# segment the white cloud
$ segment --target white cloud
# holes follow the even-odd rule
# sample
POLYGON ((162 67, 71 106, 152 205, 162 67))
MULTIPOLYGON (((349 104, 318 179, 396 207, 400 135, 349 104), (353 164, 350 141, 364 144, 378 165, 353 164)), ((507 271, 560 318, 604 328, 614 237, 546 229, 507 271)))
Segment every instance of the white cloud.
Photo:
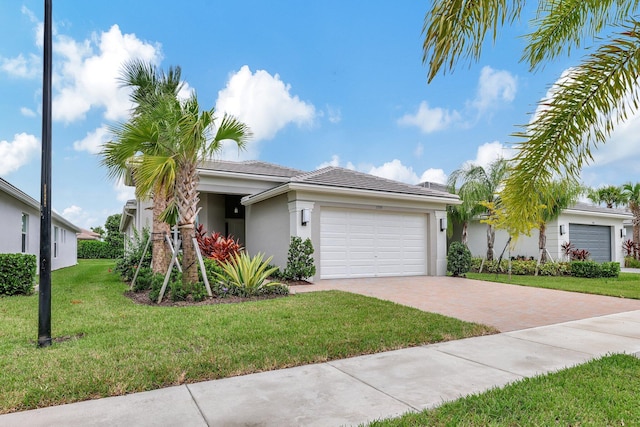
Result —
POLYGON ((447 184, 447 174, 441 169, 430 168, 423 172, 420 178, 419 182, 429 182, 443 184, 447 184))
POLYGON ((321 163, 321 164, 316 167, 316 169, 321 169, 327 167, 343 167, 347 169, 354 170, 356 170, 356 167, 351 162, 347 162, 346 165, 342 166, 341 165, 340 157, 337 155, 332 155, 332 157, 330 161, 321 163))
POLYGON ((404 126, 416 126, 424 133, 429 133, 445 129, 451 126, 452 124, 460 119, 460 114, 456 111, 451 111, 437 107, 435 108, 430 108, 427 102, 423 100, 415 114, 406 114, 396 121, 398 124, 404 126))
POLYGON ((254 73, 245 65, 230 77, 225 88, 219 92, 216 107, 219 115, 226 113, 233 115, 250 127, 253 134, 253 141, 270 140, 282 129, 290 123, 294 123, 300 126, 312 124, 316 114, 315 107, 311 104, 302 101, 296 96, 290 94, 291 86, 283 82, 278 74, 272 75, 264 70, 258 70, 254 73))
POLYGON ((492 142, 483 144, 478 147, 475 159, 465 163, 472 163, 481 166, 486 169, 491 163, 500 158, 511 159, 515 153, 513 149, 505 146, 497 140, 492 142))
POLYGON ((38 56, 34 54, 30 54, 27 58, 23 54, 19 54, 16 58, 6 58, 0 57, 0 69, 10 75, 15 77, 26 78, 34 78, 41 75, 42 69, 40 60, 38 56))
POLYGON ((39 140, 33 135, 23 133, 14 135, 13 141, 9 142, 5 140, 0 140, 0 175, 8 174, 18 169, 29 162, 35 155, 37 153, 40 146, 39 140))
POLYGON ((116 193, 116 197, 118 201, 123 202, 123 203, 131 199, 135 199, 135 191, 134 187, 130 187, 125 185, 123 180, 124 179, 120 178, 113 187, 116 193))
POLYGON ((20 111, 23 116, 28 117, 34 117, 36 116, 36 112, 26 107, 21 107, 20 111))
POLYGON ((419 179, 412 167, 403 165, 401 161, 397 159, 392 160, 378 167, 372 167, 368 172, 369 174, 389 179, 411 184, 415 184, 419 182, 419 179))
POLYGON ((517 78, 505 70, 496 70, 486 65, 481 71, 475 99, 470 104, 477 110, 479 114, 483 114, 486 110, 498 107, 504 103, 509 103, 514 100, 517 90, 517 78))
POLYGON ((102 124, 102 126, 87 134, 82 140, 76 141, 73 144, 74 149, 77 151, 86 151, 92 154, 98 154, 102 150, 103 144, 110 140, 110 134, 106 126, 102 124))
POLYGON ((128 96, 128 89, 120 87, 118 80, 123 63, 135 58, 153 64, 159 63, 161 56, 159 44, 151 44, 140 40, 133 34, 122 34, 118 26, 114 25, 108 31, 93 35, 92 39, 78 42, 66 36, 56 36, 53 45, 54 52, 59 55, 61 64, 54 69, 53 120, 71 122, 81 119, 93 108, 104 108, 104 118, 110 120, 121 120, 127 117, 131 105, 128 96))
POLYGON ((61 214, 63 217, 73 223, 73 224, 82 228, 89 229, 97 224, 99 224, 99 220, 94 213, 89 212, 84 209, 76 205, 72 205, 64 209, 61 214))

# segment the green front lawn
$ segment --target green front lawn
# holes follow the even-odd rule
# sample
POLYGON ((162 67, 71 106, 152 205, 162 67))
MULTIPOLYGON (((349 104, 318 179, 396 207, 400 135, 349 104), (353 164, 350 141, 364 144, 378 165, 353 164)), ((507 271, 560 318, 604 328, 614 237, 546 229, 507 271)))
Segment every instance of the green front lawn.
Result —
POLYGON ((525 379, 500 389, 495 389, 447 403, 435 409, 405 415, 398 418, 379 421, 369 424, 378 427, 407 426, 611 426, 625 426, 638 425, 640 418, 640 407, 637 394, 640 389, 640 359, 629 355, 614 355, 595 360, 583 365, 543 376, 525 379))
POLYGON ((312 363, 459 338, 494 333, 493 328, 470 323, 372 298, 338 291, 306 293, 283 298, 237 304, 222 304, 192 307, 160 307, 137 305, 122 295, 128 287, 107 271, 114 265, 106 261, 83 261, 78 266, 54 272, 52 282, 52 334, 54 338, 69 338, 48 348, 37 348, 38 296, 0 298, 0 413, 153 389, 188 382, 194 382, 312 363))
POLYGON ((620 273, 619 278, 580 278, 565 276, 526 276, 512 275, 510 279, 507 274, 483 273, 467 273, 467 278, 487 281, 553 289, 594 294, 627 298, 640 299, 640 274, 628 273, 620 273))

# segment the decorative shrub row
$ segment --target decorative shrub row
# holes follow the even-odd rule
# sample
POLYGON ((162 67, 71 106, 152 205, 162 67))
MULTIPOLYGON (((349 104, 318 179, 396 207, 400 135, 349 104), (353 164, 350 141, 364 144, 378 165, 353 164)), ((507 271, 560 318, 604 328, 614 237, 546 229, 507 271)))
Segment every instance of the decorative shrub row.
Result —
MULTIPOLYGON (((538 267, 538 275, 545 276, 569 276, 590 278, 601 277, 619 277, 620 265, 616 262, 611 262, 599 263, 592 261, 573 261, 571 262, 549 262, 542 264, 538 267)), ((511 261, 511 273, 514 275, 535 275, 537 261, 516 261, 511 261)), ((494 273, 508 273, 508 260, 502 260, 498 267, 498 260, 484 261, 483 272, 494 273)), ((471 261, 471 272, 478 272, 482 263, 482 258, 474 257, 471 261)))
POLYGON ((620 272, 620 264, 616 262, 610 262, 598 263, 594 261, 571 262, 571 275, 575 277, 593 278, 606 277, 618 277, 620 272))
POLYGON ((105 241, 91 240, 79 240, 77 248, 77 257, 80 259, 115 259, 122 255, 122 250, 105 241))
POLYGON ((29 295, 33 292, 36 275, 37 263, 37 259, 35 255, 29 254, 0 254, 0 296, 29 295))

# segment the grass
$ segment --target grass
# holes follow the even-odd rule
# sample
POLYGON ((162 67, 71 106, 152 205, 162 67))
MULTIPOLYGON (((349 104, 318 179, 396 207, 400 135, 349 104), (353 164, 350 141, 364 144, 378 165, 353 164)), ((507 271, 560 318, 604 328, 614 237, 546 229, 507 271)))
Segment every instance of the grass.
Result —
POLYGON ((467 277, 472 279, 536 287, 602 295, 636 299, 640 299, 640 274, 628 273, 620 273, 619 278, 580 278, 565 276, 526 276, 512 275, 510 279, 507 274, 481 273, 467 273, 467 277))
POLYGON ((640 418, 640 408, 637 392, 640 388, 640 359, 629 355, 612 355, 595 360, 583 365, 543 376, 525 379, 502 388, 466 397, 443 405, 435 409, 405 415, 399 418, 376 421, 369 425, 378 427, 407 426, 517 426, 525 425, 542 426, 622 426, 637 425, 640 418))
POLYGON ((495 332, 492 328, 422 311, 381 300, 339 291, 307 293, 283 298, 237 304, 221 304, 193 307, 160 307, 137 305, 122 295, 127 288, 115 274, 107 273, 113 263, 103 261, 82 261, 78 266, 56 271, 52 275, 52 334, 54 339, 64 337, 70 338, 46 348, 37 348, 38 296, 0 298, 0 413, 9 412, 147 390, 168 386, 294 366, 495 332))

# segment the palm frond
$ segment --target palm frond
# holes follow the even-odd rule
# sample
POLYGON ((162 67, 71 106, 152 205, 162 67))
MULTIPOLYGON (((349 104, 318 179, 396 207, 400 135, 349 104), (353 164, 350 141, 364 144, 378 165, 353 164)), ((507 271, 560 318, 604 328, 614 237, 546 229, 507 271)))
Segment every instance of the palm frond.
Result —
POLYGON ((499 28, 503 26, 506 21, 510 23, 519 17, 521 9, 524 5, 524 0, 436 0, 430 11, 425 17, 422 32, 424 36, 423 49, 423 63, 428 64, 428 82, 433 79, 444 66, 444 72, 452 69, 460 58, 467 58, 474 61, 478 60, 487 32, 491 31, 494 42, 499 28))
POLYGON ((529 42, 526 47, 522 59, 527 62, 532 70, 538 68, 541 63, 552 59, 563 53, 569 54, 573 48, 578 48, 585 39, 593 39, 606 27, 623 23, 633 10, 637 9, 639 0, 600 0, 596 1, 574 0, 549 0, 540 2, 536 18, 532 19, 532 26, 537 30, 527 35, 529 42))
POLYGON ((542 102, 540 111, 524 131, 515 135, 526 140, 519 145, 512 174, 507 180, 503 194, 505 205, 513 218, 526 219, 539 214, 535 208, 537 201, 536 189, 546 187, 556 177, 578 178, 582 166, 590 161, 592 148, 598 144, 605 143, 617 123, 626 119, 629 114, 638 110, 639 90, 637 79, 640 74, 640 23, 633 21, 621 33, 587 57, 580 66, 572 70, 568 77, 558 83, 552 96, 542 102))

